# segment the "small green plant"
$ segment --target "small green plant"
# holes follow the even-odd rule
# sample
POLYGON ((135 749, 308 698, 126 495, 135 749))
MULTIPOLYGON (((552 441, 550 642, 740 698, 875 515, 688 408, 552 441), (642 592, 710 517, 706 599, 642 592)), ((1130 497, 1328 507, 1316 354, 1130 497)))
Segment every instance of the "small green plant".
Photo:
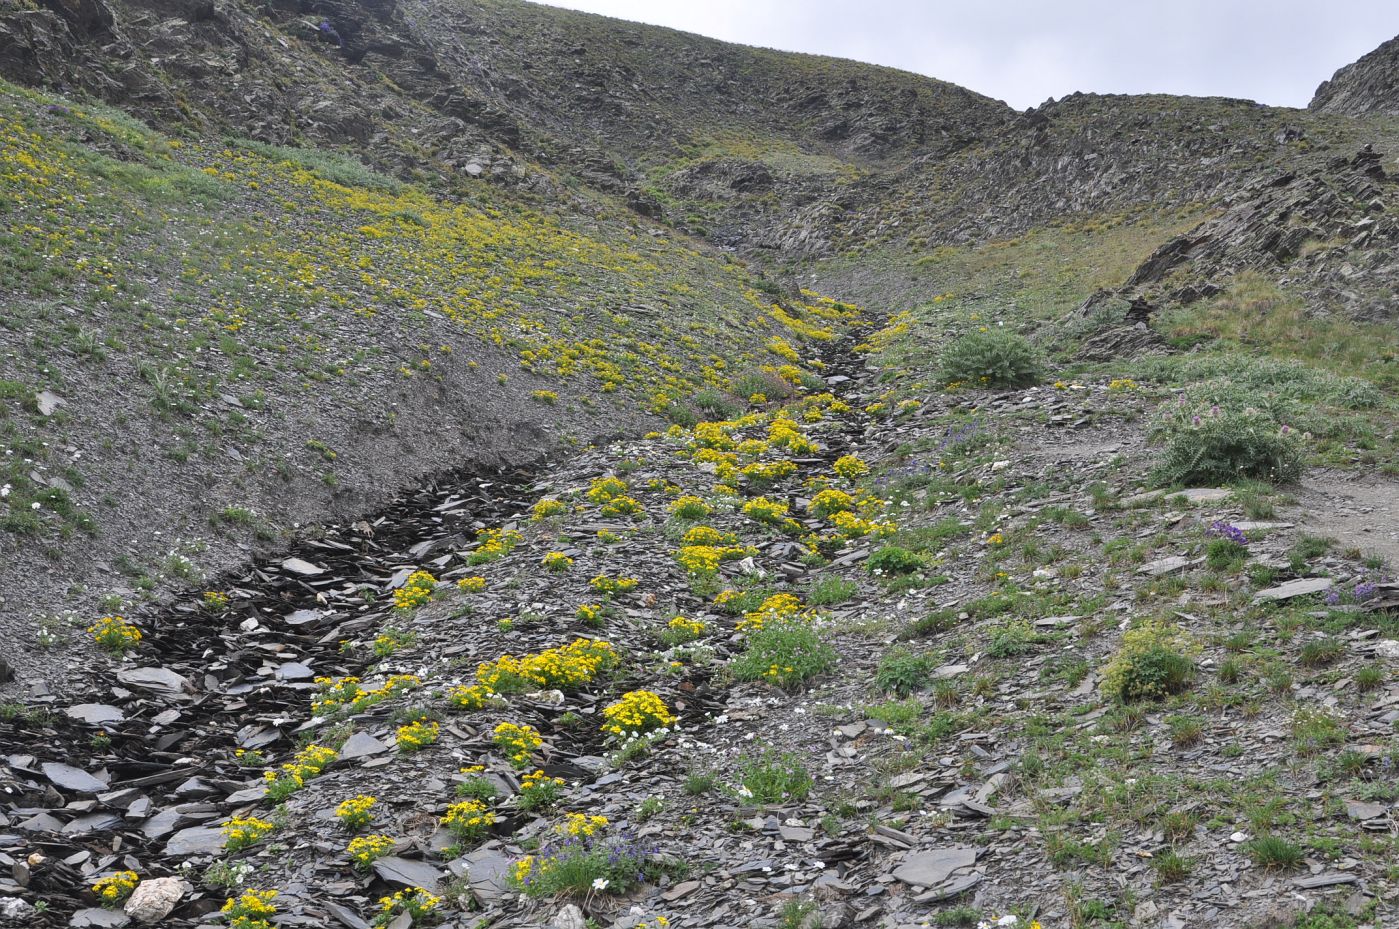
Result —
POLYGON ((683 782, 683 789, 688 795, 695 796, 703 795, 713 789, 718 780, 717 774, 712 771, 690 771, 683 782))
POLYGON ((775 617, 766 621, 762 626, 747 633, 745 651, 733 661, 730 667, 731 672, 738 680, 763 681, 785 689, 795 689, 834 666, 837 658, 835 651, 811 624, 799 618, 788 619, 775 617))
POLYGON ((881 691, 901 698, 926 688, 930 683, 932 671, 938 663, 931 655, 915 654, 902 647, 892 649, 881 659, 875 674, 875 685, 881 691))
POLYGON ((1205 556, 1206 564, 1211 570, 1232 573, 1242 567, 1248 557, 1248 550, 1246 546, 1232 539, 1226 538, 1214 538, 1207 543, 1205 556))
POLYGON ((746 802, 757 804, 774 804, 805 800, 813 784, 813 780, 805 767, 795 755, 768 750, 759 758, 747 760, 739 769, 738 773, 741 786, 738 791, 738 796, 746 802))
POLYGON ((784 903, 779 913, 779 929, 804 929, 808 924, 806 920, 818 911, 819 906, 815 901, 796 899, 792 899, 784 903))
POLYGON ((1304 707, 1297 709, 1292 721, 1292 736, 1297 750, 1304 755, 1314 755, 1333 747, 1344 744, 1346 737, 1346 731, 1341 722, 1325 710, 1304 707))
POLYGON ((909 574, 922 569, 925 565, 923 557, 917 553, 895 545, 886 545, 873 552, 866 561, 866 570, 876 576, 897 576, 909 574))
POLYGON ((1048 637, 1038 631, 1025 619, 1013 619, 995 626, 992 630, 986 652, 988 656, 995 658, 1006 658, 1018 656, 1032 650, 1037 646, 1049 641, 1048 637))
POLYGON ((1167 718, 1166 722, 1172 743, 1178 747, 1188 747, 1196 744, 1200 741, 1203 731, 1203 723, 1199 717, 1184 715, 1174 715, 1167 718))
POLYGON ((1252 859, 1261 867, 1272 870, 1283 870, 1293 868, 1300 864, 1305 856, 1304 850, 1299 846, 1274 835, 1261 835, 1245 843, 1245 849, 1252 859))
POLYGON ((811 585, 807 595, 807 602, 814 606, 823 606, 836 605, 850 600, 858 591, 858 584, 835 575, 826 575, 811 585))
POLYGON ((1184 691, 1194 681, 1195 663, 1191 655, 1197 648, 1183 631, 1174 626, 1153 620, 1142 623, 1124 633, 1120 649, 1106 666, 1102 688, 1106 695, 1123 702, 1141 699, 1157 699, 1184 691))
POLYGON ((1358 669, 1353 677, 1356 688, 1362 692, 1367 692, 1377 688, 1385 681, 1385 670, 1377 664, 1371 664, 1358 669))
POLYGON ((1342 643, 1330 636, 1306 642, 1300 650, 1298 662, 1305 667, 1314 668, 1329 665, 1340 657, 1344 649, 1342 643))
POLYGON ((941 353, 939 377, 944 384, 971 387, 1005 388, 1031 386, 1042 379, 1041 364, 1034 349, 1023 337, 1000 328, 986 327, 985 331, 968 332, 952 341, 941 353))

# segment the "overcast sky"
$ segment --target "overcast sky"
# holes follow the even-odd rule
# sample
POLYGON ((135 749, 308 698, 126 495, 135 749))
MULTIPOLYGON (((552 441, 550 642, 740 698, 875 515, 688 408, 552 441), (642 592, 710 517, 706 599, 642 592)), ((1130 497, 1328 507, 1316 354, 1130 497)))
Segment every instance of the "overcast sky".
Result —
POLYGON ((1277 0, 1262 3, 1234 0, 875 0, 550 0, 550 4, 681 29, 744 44, 832 55, 893 66, 957 83, 1022 109, 1074 91, 1133 93, 1156 92, 1248 98, 1275 105, 1304 107, 1320 81, 1399 32, 1399 4, 1391 0, 1277 0))

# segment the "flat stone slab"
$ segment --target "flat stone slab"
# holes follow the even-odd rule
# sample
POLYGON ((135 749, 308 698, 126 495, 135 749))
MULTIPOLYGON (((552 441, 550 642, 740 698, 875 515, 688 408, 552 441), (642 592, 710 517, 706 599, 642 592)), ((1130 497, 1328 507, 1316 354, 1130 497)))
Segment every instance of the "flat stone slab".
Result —
POLYGON ((482 903, 499 900, 508 889, 507 875, 513 860, 493 849, 479 849, 453 862, 449 865, 455 875, 466 878, 474 896, 482 903))
POLYGON ((435 893, 442 877, 442 872, 435 866, 424 861, 408 859, 395 856, 389 856, 375 860, 372 869, 383 880, 408 887, 419 887, 435 893))
POLYGON ((911 853, 905 856, 902 863, 891 873, 894 878, 909 885, 933 888, 943 883, 957 870, 973 866, 977 859, 976 849, 971 846, 954 845, 911 853))
POLYGON ((83 770, 69 765, 53 762, 47 762, 42 765, 42 772, 49 780, 62 789, 84 793, 94 794, 108 791, 108 784, 83 770))
POLYGON ((65 714, 73 719, 93 725, 101 725, 122 723, 126 717, 119 708, 111 705, 90 703, 71 706, 64 710, 65 714))
POLYGON ((1189 565, 1191 559, 1181 556, 1172 556, 1143 564, 1136 573, 1154 577, 1161 576, 1182 570, 1189 565))
POLYGON ((193 693, 194 688, 188 679, 169 669, 157 667, 146 667, 121 670, 116 674, 118 681, 131 687, 174 695, 193 693))
POLYGON ((222 829, 215 827, 191 827, 179 831, 172 835, 165 847, 165 854, 173 856, 216 855, 222 850, 225 838, 222 829))
POLYGON ((280 566, 287 572, 304 576, 315 576, 324 573, 325 569, 300 558, 293 557, 285 559, 280 566))
POLYGON ((368 733, 360 731, 353 734, 341 747, 339 755, 340 760, 351 760, 381 754, 388 751, 388 746, 380 740, 368 733))
POLYGON ((1243 521, 1232 524, 1242 532, 1281 530, 1294 528, 1295 524, 1288 522, 1266 521, 1243 521))
POLYGON ((1384 804, 1351 800, 1345 800, 1346 815, 1355 820, 1362 821, 1383 817, 1388 811, 1388 807, 1384 804))
POLYGON ((1329 578, 1304 578, 1295 580, 1258 592, 1253 598, 1254 602, 1260 602, 1281 601, 1324 591, 1332 587, 1335 582, 1329 578))
POLYGON ((1326 872, 1312 876, 1296 878, 1293 882, 1295 886, 1304 889, 1314 889, 1324 887, 1354 883, 1358 882, 1358 878, 1355 874, 1336 872, 1326 872))
POLYGON ((1225 488, 1189 488, 1182 491, 1167 495, 1168 499, 1174 500, 1182 498, 1191 504, 1196 504, 1222 501, 1232 496, 1232 491, 1225 488))

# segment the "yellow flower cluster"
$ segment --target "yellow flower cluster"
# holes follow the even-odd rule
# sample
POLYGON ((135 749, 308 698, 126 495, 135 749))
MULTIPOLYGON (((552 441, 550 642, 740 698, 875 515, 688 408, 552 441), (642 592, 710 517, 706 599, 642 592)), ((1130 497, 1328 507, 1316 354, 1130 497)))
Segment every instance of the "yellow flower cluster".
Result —
POLYGON ((827 488, 815 494, 808 505, 808 512, 822 518, 829 518, 837 513, 854 511, 856 504, 855 500, 849 493, 833 488, 827 488))
POLYGON ((467 593, 478 593, 483 591, 486 587, 487 583, 485 578, 481 576, 470 576, 459 579, 456 583, 458 590, 467 593))
POLYGON ((815 454, 820 451, 820 447, 805 436, 801 431, 799 426, 794 420, 783 417, 777 417, 770 422, 768 428, 768 439, 772 444, 785 448, 794 455, 808 455, 815 454))
POLYGON ((531 519, 537 521, 549 518, 564 513, 567 509, 567 505, 561 500, 545 497, 536 502, 531 509, 531 519))
POLYGON ((560 573, 565 572, 572 567, 574 560, 564 552, 552 551, 545 554, 541 560, 541 565, 547 570, 560 573))
POLYGON ((599 624, 601 619, 604 614, 604 609, 601 605, 593 604, 581 604, 575 611, 576 618, 588 625, 599 624))
POLYGON ((586 494, 588 500, 594 503, 605 503, 628 492, 629 488, 625 480, 612 476, 604 476, 593 480, 586 494))
POLYGON ((94 883, 91 889, 97 896, 102 906, 112 908, 120 906, 131 894, 135 889, 140 879, 136 872, 127 870, 117 872, 111 875, 101 878, 94 883))
POLYGON ((987 538, 986 543, 991 546, 1000 546, 1004 544, 1004 535, 1000 532, 995 532, 987 538))
POLYGON ((1118 378, 1110 381, 1108 387, 1109 391, 1117 392, 1126 391, 1130 391, 1138 389, 1138 384, 1133 379, 1127 378, 1118 378))
POLYGON ((740 632, 748 632, 760 630, 768 623, 775 620, 784 621, 796 618, 801 615, 803 605, 798 597, 789 593, 779 593, 770 596, 763 601, 757 610, 747 612, 735 628, 740 632))
POLYGON ((699 525, 687 530, 682 539, 683 545, 730 546, 738 544, 738 538, 734 533, 721 531, 709 526, 699 525))
POLYGON ((532 391, 531 397, 540 402, 552 405, 557 403, 559 399, 559 395, 553 391, 540 389, 532 391))
POLYGON ((712 507, 701 498, 693 495, 685 495, 673 500, 669 505, 670 512, 678 518, 688 520, 695 520, 704 518, 712 512, 712 507))
POLYGON ((484 802, 476 799, 468 799, 450 805, 441 822, 442 826, 452 832, 455 837, 462 841, 473 841, 483 837, 487 829, 497 822, 496 814, 488 808, 484 802))
POLYGON ((675 556, 677 563, 691 575, 702 577, 714 575, 722 562, 743 558, 756 553, 756 549, 744 546, 685 545, 678 549, 675 556))
POLYGON ((787 519, 789 508, 785 502, 768 499, 764 497, 756 497, 744 503, 742 513, 749 518, 757 522, 778 526, 783 525, 787 519))
POLYGON ((264 780, 268 785, 267 792, 270 799, 278 801, 301 789, 306 781, 318 775, 337 758, 337 750, 312 744, 298 751, 292 761, 282 764, 278 772, 268 771, 263 774, 264 780))
POLYGON ((632 577, 621 577, 613 578, 600 574, 590 579, 589 583, 591 588, 598 593, 608 596, 632 591, 639 585, 639 579, 632 577))
POLYGON ((683 616, 675 616, 667 623, 667 629, 677 636, 692 640, 701 637, 707 631, 707 625, 701 620, 687 618, 683 616))
POLYGON ((833 471, 842 479, 852 484, 868 474, 870 470, 868 465, 860 458, 852 454, 839 457, 833 464, 833 471))
POLYGON ((477 546, 468 559, 468 563, 474 565, 495 561, 510 553, 523 538, 522 534, 515 530, 497 528, 493 529, 483 529, 477 532, 477 546))
POLYGON ((359 795, 340 802, 335 811, 335 815, 345 829, 353 833, 362 830, 369 824, 373 817, 372 809, 377 803, 377 798, 367 795, 359 795))
POLYGON ((659 728, 672 726, 677 720, 660 696, 651 691, 637 690, 624 693, 618 701, 604 708, 603 713, 605 721, 601 728, 604 733, 619 739, 633 738, 659 728))
POLYGON ((394 917, 402 913, 408 913, 412 923, 416 924, 434 911, 442 902, 441 898, 420 887, 415 887, 399 891, 393 895, 380 898, 380 922, 385 925, 394 917))
POLYGON ((619 495, 606 502, 599 511, 601 515, 609 517, 632 517, 641 515, 645 510, 641 503, 632 497, 624 495, 619 495))
POLYGON ((374 834, 365 836, 353 838, 348 844, 346 849, 353 865, 357 870, 368 871, 375 860, 384 856, 392 850, 395 844, 395 840, 388 836, 380 834, 374 834))
POLYGON ((891 521, 885 520, 870 520, 862 518, 851 512, 838 512, 831 517, 830 522, 844 538, 851 539, 871 534, 877 538, 885 538, 897 532, 897 525, 891 521))
POLYGON ((136 649, 143 638, 138 628, 121 616, 106 616, 98 620, 88 631, 98 646, 117 655, 136 649))
POLYGON ((571 688, 581 686, 616 666, 621 659, 611 644, 605 640, 578 638, 569 644, 516 658, 508 653, 493 661, 478 664, 476 676, 479 685, 491 693, 515 693, 544 688, 571 688))
POLYGON ((438 741, 440 729, 439 725, 436 721, 416 720, 406 725, 400 726, 396 731, 398 750, 406 753, 420 750, 438 741))
POLYGON ((230 603, 230 599, 226 593, 215 591, 206 591, 202 597, 202 604, 204 608, 212 612, 221 612, 227 609, 230 603))
POLYGON ((589 838, 598 832, 607 828, 609 821, 606 817, 598 815, 589 815, 578 813, 567 813, 564 821, 555 825, 555 831, 562 835, 573 838, 589 838))
POLYGON ((760 486, 768 486, 793 475, 796 471, 796 465, 791 461, 784 459, 770 462, 755 462, 748 464, 741 468, 739 473, 748 483, 760 486))
POLYGON ((390 675, 381 687, 370 689, 361 688, 361 678, 351 676, 338 678, 330 677, 317 677, 314 681, 318 689, 310 704, 314 713, 333 712, 343 708, 352 713, 357 713, 388 698, 422 684, 421 679, 415 675, 407 674, 390 675))
POLYGON ((535 728, 526 724, 517 724, 502 722, 493 729, 493 742, 506 753, 509 760, 514 767, 522 768, 528 765, 534 752, 543 745, 543 739, 535 728))
POLYGON ((277 910, 272 902, 279 892, 275 890, 249 890, 244 892, 237 898, 227 898, 220 912, 229 923, 229 929, 271 929, 270 917, 276 914, 277 910))
POLYGON ((459 710, 470 711, 481 709, 496 702, 496 695, 489 689, 478 684, 472 685, 459 685, 449 688, 446 693, 446 699, 451 706, 459 710))
POLYGON ((565 785, 564 778, 547 776, 543 770, 538 769, 521 777, 520 796, 522 803, 527 809, 550 805, 556 800, 559 792, 565 785))
POLYGON ((225 839, 224 848, 229 851, 238 851, 254 844, 273 831, 276 827, 273 823, 253 817, 244 818, 234 817, 221 827, 225 839))
POLYGON ((734 423, 726 421, 708 421, 699 423, 692 429, 691 449, 709 449, 722 452, 733 450, 737 445, 730 434, 735 427, 734 423))
POLYGON ((393 591, 394 608, 403 611, 412 610, 431 600, 437 581, 433 575, 425 571, 415 571, 406 580, 403 585, 393 591))

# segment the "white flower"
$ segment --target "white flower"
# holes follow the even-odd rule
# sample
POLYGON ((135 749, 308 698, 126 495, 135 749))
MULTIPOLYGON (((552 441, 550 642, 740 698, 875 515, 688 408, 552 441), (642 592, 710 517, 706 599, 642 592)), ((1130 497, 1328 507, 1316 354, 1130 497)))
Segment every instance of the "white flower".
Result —
POLYGON ((592 883, 592 889, 595 891, 600 892, 606 889, 609 884, 609 880, 605 878, 595 878, 592 883))
POLYGON ((751 799, 753 795, 752 791, 745 786, 738 788, 737 795, 745 799, 751 799))
POLYGON ((39 510, 41 507, 41 503, 37 501, 31 503, 31 510, 39 510))
POLYGON ((8 483, 0 487, 0 499, 6 498, 10 495, 12 488, 8 483))
POLYGON ((996 925, 998 927, 1010 927, 1018 924, 1018 917, 1012 914, 1008 914, 997 920, 996 925))

